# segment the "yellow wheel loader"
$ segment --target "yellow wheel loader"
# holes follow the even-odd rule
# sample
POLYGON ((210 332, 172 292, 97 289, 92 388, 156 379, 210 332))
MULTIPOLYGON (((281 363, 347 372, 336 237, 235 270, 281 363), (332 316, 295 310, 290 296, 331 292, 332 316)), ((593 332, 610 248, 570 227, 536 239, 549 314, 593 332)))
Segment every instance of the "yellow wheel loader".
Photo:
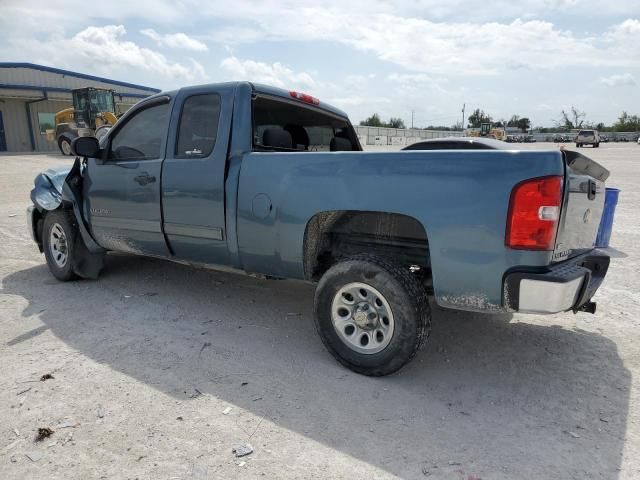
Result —
POLYGON ((58 112, 55 116, 55 130, 48 130, 47 135, 50 140, 55 140, 63 155, 71 155, 71 141, 78 136, 93 136, 100 139, 117 120, 114 94, 112 90, 89 87, 72 90, 73 106, 58 112))

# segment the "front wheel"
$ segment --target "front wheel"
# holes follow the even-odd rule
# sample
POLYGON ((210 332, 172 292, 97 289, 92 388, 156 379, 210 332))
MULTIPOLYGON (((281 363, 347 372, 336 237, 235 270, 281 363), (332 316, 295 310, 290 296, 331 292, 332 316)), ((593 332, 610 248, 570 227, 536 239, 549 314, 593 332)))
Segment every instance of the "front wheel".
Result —
POLYGON ((431 313, 425 288, 408 268, 396 264, 391 260, 373 255, 365 254, 352 257, 331 267, 320 280, 315 294, 315 322, 317 330, 326 348, 341 364, 358 373, 371 376, 383 376, 397 371, 412 359, 424 344, 430 332, 431 313))
POLYGON ((68 156, 72 155, 71 143, 69 139, 63 136, 59 138, 58 142, 59 148, 62 154, 66 156, 68 156))
POLYGON ((73 255, 76 238, 77 229, 71 218, 71 213, 67 210, 59 210, 50 211, 45 217, 42 236, 44 253, 49 269, 55 278, 62 281, 69 281, 78 278, 73 269, 73 255))

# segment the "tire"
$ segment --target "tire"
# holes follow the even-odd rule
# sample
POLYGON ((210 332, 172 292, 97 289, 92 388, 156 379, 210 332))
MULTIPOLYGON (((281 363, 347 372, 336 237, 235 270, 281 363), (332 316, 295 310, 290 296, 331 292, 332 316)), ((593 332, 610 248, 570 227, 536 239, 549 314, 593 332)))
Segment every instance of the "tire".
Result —
POLYGON ((47 264, 54 277, 61 281, 67 281, 74 280, 78 278, 73 269, 73 254, 78 232, 77 228, 69 210, 58 209, 50 212, 45 216, 42 236, 43 248, 47 264))
POLYGON ((599 148, 599 143, 595 143, 597 144, 594 144, 594 148, 599 148))
POLYGON ((369 254, 363 254, 352 257, 334 265, 324 274, 318 285, 315 296, 314 315, 316 328, 326 348, 341 364, 357 373, 369 376, 381 376, 394 373, 410 361, 424 345, 430 333, 431 313, 425 288, 414 274, 407 268, 397 265, 392 260, 369 254), (363 317, 367 323, 372 313, 378 318, 363 326, 363 317), (362 314, 365 304, 368 304, 368 314, 362 314), (362 289, 367 293, 366 297, 361 296, 362 289), (363 335, 369 339, 364 345, 363 335), (353 301, 347 305, 350 296, 353 301), (346 314, 340 313, 341 308, 346 314))
POLYGON ((99 140, 100 141, 109 131, 112 127, 112 125, 108 124, 106 124, 101 126, 96 129, 94 134, 95 138, 99 140))
POLYGON ((72 155, 71 145, 71 141, 66 137, 62 136, 58 138, 58 145, 60 150, 63 155, 68 156, 72 155))
POLYGON ((580 144, 576 143, 576 148, 580 148, 582 146, 580 144))

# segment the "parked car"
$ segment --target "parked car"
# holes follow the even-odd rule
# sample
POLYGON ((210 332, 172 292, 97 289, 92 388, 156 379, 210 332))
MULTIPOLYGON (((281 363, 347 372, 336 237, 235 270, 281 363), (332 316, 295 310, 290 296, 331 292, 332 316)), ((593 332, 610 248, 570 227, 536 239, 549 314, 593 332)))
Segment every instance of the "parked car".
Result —
POLYGON ((610 141, 608 136, 604 135, 600 135, 600 142, 603 143, 608 143, 610 141))
POLYGON ((444 138, 429 139, 406 146, 401 150, 486 150, 490 149, 497 150, 501 149, 506 150, 512 148, 504 142, 497 140, 484 137, 442 137, 444 138))
POLYGON ((577 136, 575 141, 578 148, 588 144, 595 148, 599 148, 600 141, 599 134, 597 130, 580 130, 577 136))
MULTIPOLYGON (((489 149, 380 152, 363 152, 347 114, 308 95, 245 82, 237 82, 185 88, 152 96, 133 106, 100 140, 82 136, 71 143, 77 157, 72 167, 47 170, 35 178, 27 225, 55 279, 98 278, 107 252, 124 252, 261 275, 265 278, 289 278, 317 283, 314 311, 315 325, 325 346, 339 362, 358 373, 376 376, 392 373, 410 361, 429 337, 431 314, 428 294, 439 306, 485 313, 508 312, 547 314, 568 311, 596 311, 592 298, 607 272, 610 256, 593 248, 602 211, 608 170, 576 152, 489 149)), ((473 139, 479 146, 490 140, 473 139)))

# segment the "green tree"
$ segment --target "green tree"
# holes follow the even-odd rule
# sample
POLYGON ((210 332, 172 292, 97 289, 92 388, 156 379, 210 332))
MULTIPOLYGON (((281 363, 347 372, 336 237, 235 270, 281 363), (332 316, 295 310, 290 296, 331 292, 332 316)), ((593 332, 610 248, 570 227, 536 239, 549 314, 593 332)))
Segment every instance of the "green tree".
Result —
POLYGON ((529 130, 530 126, 530 121, 527 117, 523 117, 518 120, 516 125, 523 133, 529 130))
POLYGON ((480 109, 475 109, 472 113, 468 118, 468 123, 469 127, 474 128, 479 128, 482 123, 491 123, 492 120, 490 116, 480 109))
POLYGON ((364 126, 381 127, 402 129, 406 128, 404 122, 401 118, 397 118, 391 117, 389 121, 387 122, 382 121, 379 114, 375 113, 371 115, 371 116, 360 122, 360 126, 364 126))
POLYGON ((518 123, 520 119, 521 118, 517 115, 512 115, 512 116, 507 123, 506 126, 511 127, 518 127, 518 123))
POLYGON ((393 118, 392 116, 385 126, 391 128, 401 129, 405 129, 406 128, 404 122, 401 118, 393 118))
POLYGON ((375 113, 371 115, 371 116, 360 122, 360 126, 365 126, 380 127, 384 126, 381 120, 379 114, 375 113))
POLYGON ((573 106, 572 105, 568 113, 564 110, 561 111, 561 117, 558 123, 562 126, 569 130, 582 128, 585 122, 586 114, 585 112, 580 111, 573 106))
POLYGON ((630 115, 625 111, 623 111, 619 118, 613 125, 613 130, 618 132, 631 131, 636 131, 640 130, 640 117, 637 115, 630 115))

